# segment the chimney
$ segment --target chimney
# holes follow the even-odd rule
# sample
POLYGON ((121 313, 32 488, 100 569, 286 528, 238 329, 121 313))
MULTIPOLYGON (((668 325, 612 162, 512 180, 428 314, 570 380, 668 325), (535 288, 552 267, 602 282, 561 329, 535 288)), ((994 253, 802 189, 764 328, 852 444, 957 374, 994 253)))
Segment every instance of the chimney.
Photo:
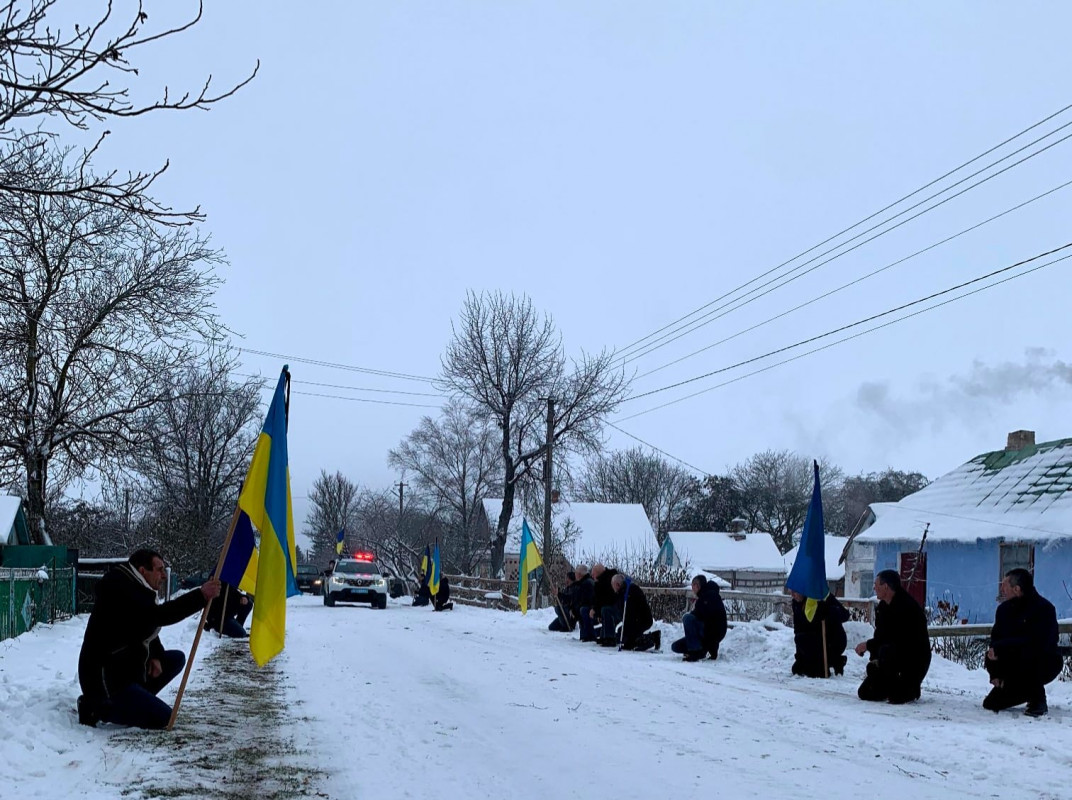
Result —
POLYGON ((735 540, 744 540, 747 526, 747 520, 741 517, 737 517, 730 521, 730 532, 735 540))
POLYGON ((1019 430, 1008 433, 1006 451, 1016 451, 1021 450, 1027 447, 1033 447, 1035 444, 1035 432, 1027 430, 1019 430))

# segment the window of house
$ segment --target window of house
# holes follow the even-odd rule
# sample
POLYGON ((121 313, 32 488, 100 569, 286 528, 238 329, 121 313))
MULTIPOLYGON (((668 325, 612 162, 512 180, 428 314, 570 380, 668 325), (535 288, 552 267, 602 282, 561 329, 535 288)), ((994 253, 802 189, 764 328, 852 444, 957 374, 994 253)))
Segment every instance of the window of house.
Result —
MULTIPOLYGON (((1020 568, 1026 569, 1033 573, 1034 567, 1034 546, 1029 543, 1000 543, 1000 563, 999 586, 1006 573, 1013 569, 1020 568)), ((1000 588, 997 596, 1000 601, 1000 588)))
POLYGON ((872 596, 874 592, 874 571, 873 570, 861 570, 859 573, 859 587, 860 597, 867 598, 872 596))

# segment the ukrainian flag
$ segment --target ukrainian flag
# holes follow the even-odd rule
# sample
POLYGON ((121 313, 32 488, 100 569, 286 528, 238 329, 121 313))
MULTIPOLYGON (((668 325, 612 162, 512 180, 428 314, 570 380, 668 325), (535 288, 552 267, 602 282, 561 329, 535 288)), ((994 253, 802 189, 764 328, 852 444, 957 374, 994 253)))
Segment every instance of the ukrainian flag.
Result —
POLYGON ((527 613, 529 574, 543 564, 542 560, 526 521, 523 517, 522 528, 522 534, 520 550, 518 597, 520 607, 523 614, 527 613))
POLYGON ((345 532, 345 528, 339 531, 336 538, 336 555, 341 555, 343 551, 344 547, 345 532))
POLYGON ((430 546, 426 545, 426 549, 421 561, 420 569, 421 581, 422 586, 427 585, 430 577, 429 567, 431 560, 431 555, 430 546))
POLYGON ((255 595, 258 564, 258 555, 253 528, 247 513, 240 511, 219 577, 222 582, 235 586, 247 594, 255 595))
POLYGON ((806 517, 797 556, 786 584, 788 588, 801 594, 806 598, 805 615, 809 622, 813 620, 819 603, 829 595, 829 588, 826 577, 823 515, 818 463, 813 461, 814 471, 814 481, 812 497, 806 517))
POLYGON ((441 576, 441 563, 438 539, 435 544, 429 566, 428 582, 429 590, 432 595, 437 595, 439 591, 441 576))
POLYGON ((299 594, 295 576, 296 557, 288 462, 285 386, 290 373, 283 367, 238 503, 261 535, 250 640, 250 649, 257 664, 263 666, 284 648, 286 598, 299 594))

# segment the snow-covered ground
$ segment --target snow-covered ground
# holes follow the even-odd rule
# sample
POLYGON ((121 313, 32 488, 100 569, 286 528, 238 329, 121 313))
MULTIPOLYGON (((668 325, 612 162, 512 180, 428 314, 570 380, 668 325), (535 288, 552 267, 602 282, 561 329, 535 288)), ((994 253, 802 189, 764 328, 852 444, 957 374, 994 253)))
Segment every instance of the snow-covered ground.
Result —
MULTIPOLYGON (((364 606, 324 608, 318 598, 304 597, 290 601, 286 651, 263 670, 256 670, 242 642, 205 637, 174 733, 79 727, 73 709, 78 692, 75 665, 86 620, 72 620, 0 643, 0 798, 222 797, 479 798, 822 797, 988 798, 993 797, 1072 798, 1072 683, 1050 684, 1050 716, 1033 721, 1018 710, 995 715, 979 706, 987 688, 985 675, 935 657, 920 703, 899 707, 861 703, 855 696, 864 661, 851 654, 846 676, 825 681, 791 677, 792 631, 749 625, 732 629, 717 662, 684 663, 671 653, 619 653, 546 631, 550 611, 514 614, 464 607, 442 614, 394 601, 382 612, 364 606)), ((195 624, 191 619, 162 633, 166 646, 189 648, 195 624)), ((869 633, 867 625, 851 625, 850 646, 869 633)), ((664 652, 680 629, 663 625, 664 652)))

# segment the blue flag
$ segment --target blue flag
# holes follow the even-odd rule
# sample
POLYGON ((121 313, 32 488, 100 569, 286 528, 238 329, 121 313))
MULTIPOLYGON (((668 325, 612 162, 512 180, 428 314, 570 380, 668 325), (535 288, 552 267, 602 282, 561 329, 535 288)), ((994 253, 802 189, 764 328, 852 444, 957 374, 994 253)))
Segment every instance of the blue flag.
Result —
POLYGON ((824 525, 818 463, 813 461, 814 471, 814 483, 812 497, 806 517, 797 556, 786 584, 789 589, 797 592, 807 598, 805 609, 806 618, 811 621, 814 617, 819 603, 829 595, 829 589, 826 577, 824 533, 824 525))

